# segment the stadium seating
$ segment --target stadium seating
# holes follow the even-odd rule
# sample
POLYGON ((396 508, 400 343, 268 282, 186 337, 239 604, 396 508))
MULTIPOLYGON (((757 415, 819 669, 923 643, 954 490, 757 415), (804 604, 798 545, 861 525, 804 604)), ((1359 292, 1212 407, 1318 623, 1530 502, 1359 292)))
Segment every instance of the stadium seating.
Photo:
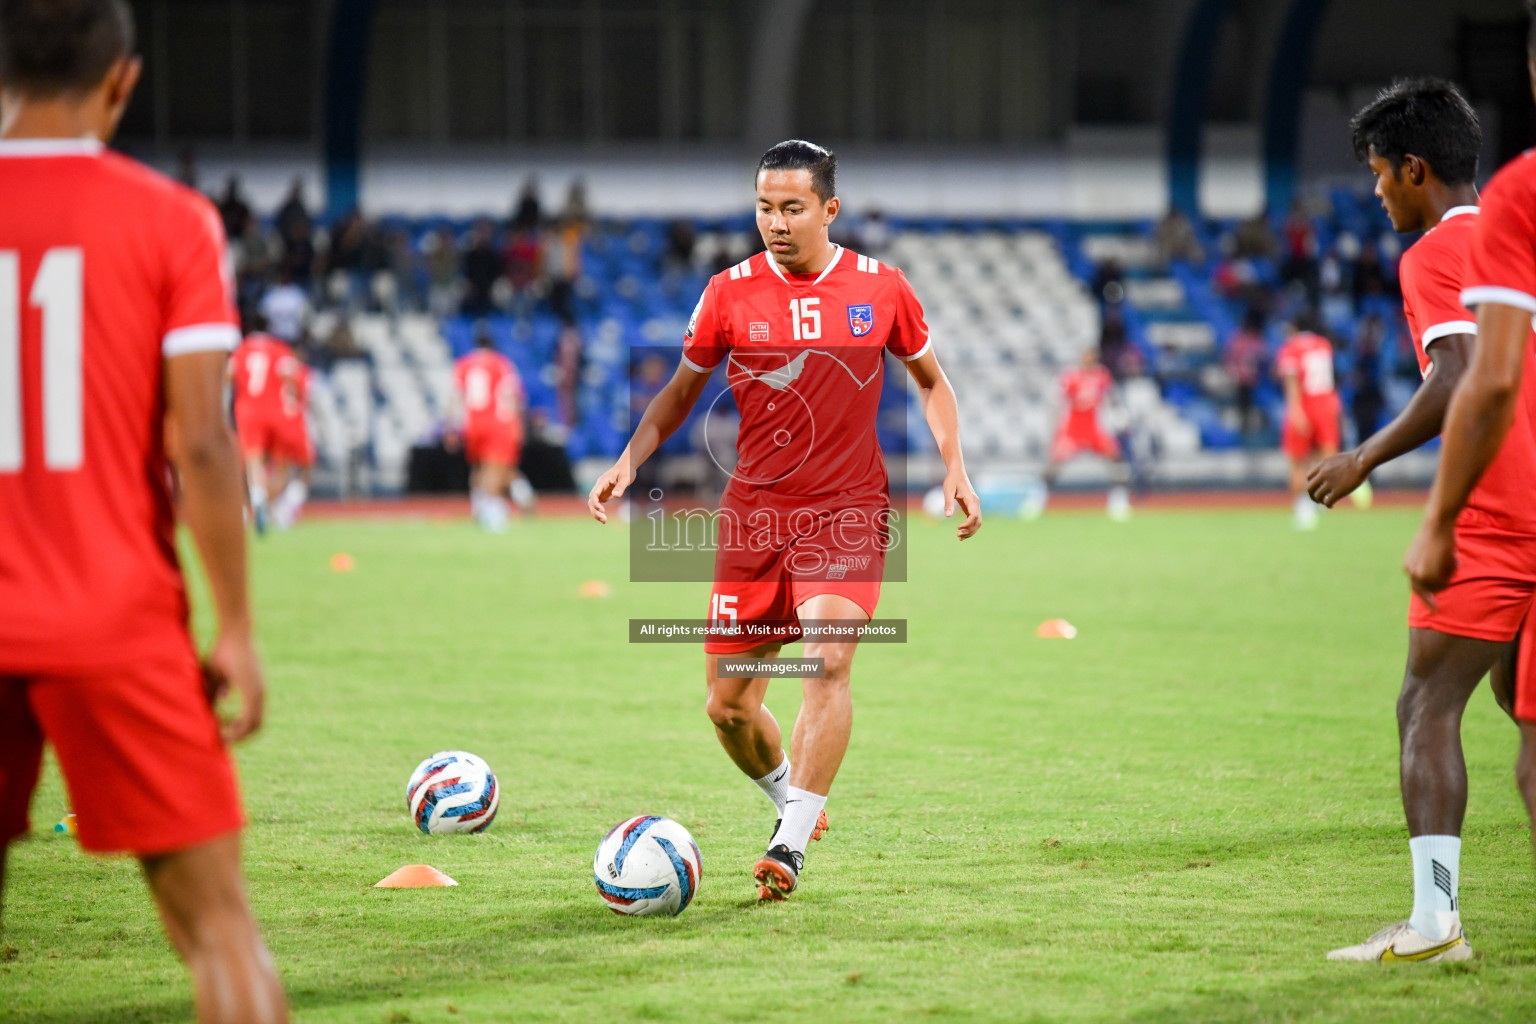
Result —
MULTIPOLYGON (((921 299, 944 364, 962 399, 962 428, 974 464, 1005 472, 1033 470, 1043 461, 1056 415, 1056 377, 1099 339, 1102 311, 1112 303, 1137 358, 1123 383, 1111 423, 1146 458, 1185 459, 1256 443, 1240 436, 1221 353, 1254 293, 1230 292, 1232 222, 1203 222, 1194 226, 1207 258, 1198 265, 1161 255, 1153 222, 1070 224, 897 221, 880 258, 905 270, 921 299), (1119 292, 1094 293, 1109 266, 1119 292)), ((640 353, 654 347, 675 363, 677 342, 709 274, 753 250, 750 219, 699 223, 690 261, 668 254, 668 225, 655 220, 597 224, 588 234, 572 309, 583 349, 573 424, 562 423, 555 358, 563 324, 538 297, 504 301, 505 308, 486 318, 428 315, 420 273, 385 282, 374 279, 351 293, 369 297, 316 315, 311 334, 322 352, 344 318, 359 357, 322 360, 313 408, 321 489, 391 492, 404 487, 411 446, 436 440, 449 407, 453 359, 469 350, 481 325, 519 366, 533 415, 549 438, 564 444, 573 463, 609 459, 621 449, 630 429, 629 374, 640 353)), ((1386 381, 1387 410, 1402 404, 1413 386, 1395 357, 1400 330, 1395 297, 1375 295, 1351 301, 1336 288, 1324 292, 1320 307, 1340 346, 1340 370, 1347 403, 1352 342, 1364 317, 1381 315, 1387 330, 1374 373, 1386 381)), ((1313 222, 1319 253, 1346 257, 1385 232, 1379 211, 1365 198, 1340 190, 1313 222)), ((932 446, 911 399, 888 393, 881 440, 887 449, 931 457, 932 446)), ((1269 350, 1279 345, 1285 317, 1309 297, 1284 289, 1277 261, 1255 257, 1239 268, 1270 299, 1269 350)), ((1258 392, 1269 425, 1257 443, 1272 444, 1280 406, 1279 390, 1267 379, 1258 392)), ((698 414, 663 450, 676 457, 699 452, 698 414)), ((395 222, 418 243, 444 222, 395 222)), ((1384 263, 1395 278, 1395 251, 1384 248, 1384 263)), ((713 402, 723 384, 715 380, 701 407, 713 402)))

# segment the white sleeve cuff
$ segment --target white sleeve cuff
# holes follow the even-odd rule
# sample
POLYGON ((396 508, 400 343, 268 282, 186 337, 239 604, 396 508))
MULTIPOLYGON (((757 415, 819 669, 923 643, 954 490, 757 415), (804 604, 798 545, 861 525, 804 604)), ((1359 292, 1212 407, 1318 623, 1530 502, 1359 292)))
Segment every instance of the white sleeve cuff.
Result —
POLYGON ((1484 304, 1498 304, 1511 306, 1536 315, 1536 296, 1511 288, 1492 286, 1478 286, 1464 289, 1460 297, 1463 305, 1471 308, 1484 304))
POLYGON ((693 361, 684 353, 681 357, 682 364, 695 372, 703 374, 711 373, 715 366, 705 367, 693 361))
POLYGON ((919 359, 930 351, 933 344, 931 336, 921 349, 911 355, 899 357, 904 361, 909 362, 919 359))
POLYGON ((162 346, 162 355, 167 358, 197 352, 212 351, 231 351, 239 345, 241 338, 239 328, 229 324, 200 324, 174 329, 165 335, 162 346))
POLYGON ((1435 341, 1447 336, 1455 334, 1467 334, 1477 336, 1477 322, 1462 320, 1460 321, 1450 321, 1434 325, 1424 330, 1420 341, 1421 345, 1425 350, 1435 341))

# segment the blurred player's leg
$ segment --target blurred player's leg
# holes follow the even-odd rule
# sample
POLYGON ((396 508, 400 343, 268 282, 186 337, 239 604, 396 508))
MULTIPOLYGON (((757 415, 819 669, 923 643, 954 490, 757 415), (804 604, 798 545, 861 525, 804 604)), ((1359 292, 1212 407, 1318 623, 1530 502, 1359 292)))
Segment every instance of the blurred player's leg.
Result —
POLYGON ((255 452, 246 455, 246 471, 250 504, 254 524, 258 533, 265 533, 270 509, 269 504, 268 474, 265 453, 255 452))
POLYGON ((1521 743, 1517 757, 1516 772, 1517 781, 1533 825, 1533 843, 1536 843, 1536 722, 1528 721, 1518 721, 1521 734, 1521 743))
POLYGON ((284 999, 271 956, 259 934, 244 895, 240 871, 239 835, 234 833, 173 853, 141 858, 145 876, 155 897, 168 935, 191 971, 199 1021, 246 1024, 276 1024, 287 1020, 284 999))
POLYGON ((3 909, 5 857, 9 843, 28 831, 28 809, 41 769, 44 741, 42 732, 27 701, 25 681, 13 678, 0 678, 0 909, 3 909))

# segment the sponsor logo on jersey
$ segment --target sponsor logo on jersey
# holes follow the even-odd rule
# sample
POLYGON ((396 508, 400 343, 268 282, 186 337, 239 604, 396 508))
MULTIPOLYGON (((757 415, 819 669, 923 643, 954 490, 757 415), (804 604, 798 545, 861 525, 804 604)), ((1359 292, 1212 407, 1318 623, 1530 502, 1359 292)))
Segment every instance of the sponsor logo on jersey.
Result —
POLYGON ((751 343, 767 343, 769 340, 769 323, 765 322, 751 322, 749 325, 749 338, 751 343))
POLYGON ((860 337, 868 334, 873 326, 873 308, 871 304, 848 305, 847 310, 850 329, 853 336, 860 337))
POLYGON ((701 294, 701 296, 690 318, 685 333, 685 340, 692 340, 695 333, 698 319, 704 302, 705 296, 701 294))

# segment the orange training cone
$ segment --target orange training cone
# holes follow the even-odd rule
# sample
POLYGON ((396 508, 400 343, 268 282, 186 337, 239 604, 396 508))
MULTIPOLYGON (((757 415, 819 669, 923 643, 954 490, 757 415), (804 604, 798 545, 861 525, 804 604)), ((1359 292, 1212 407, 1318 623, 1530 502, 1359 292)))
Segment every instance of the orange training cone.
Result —
POLYGON ((375 884, 374 887, 395 888, 409 888, 459 885, 456 881, 439 870, 428 865, 407 865, 397 870, 375 884))
POLYGON ((578 589, 579 596, 586 598, 605 598, 611 595, 611 588, 606 582, 598 580, 590 580, 582 583, 578 589))
POLYGON ((1077 628, 1062 618, 1046 620, 1037 629, 1037 636, 1044 638, 1056 638, 1073 639, 1077 634, 1077 628))
POLYGON ((352 571, 355 567, 355 560, 350 554, 344 553, 338 553, 333 555, 330 561, 330 566, 333 571, 340 572, 345 572, 352 571))

